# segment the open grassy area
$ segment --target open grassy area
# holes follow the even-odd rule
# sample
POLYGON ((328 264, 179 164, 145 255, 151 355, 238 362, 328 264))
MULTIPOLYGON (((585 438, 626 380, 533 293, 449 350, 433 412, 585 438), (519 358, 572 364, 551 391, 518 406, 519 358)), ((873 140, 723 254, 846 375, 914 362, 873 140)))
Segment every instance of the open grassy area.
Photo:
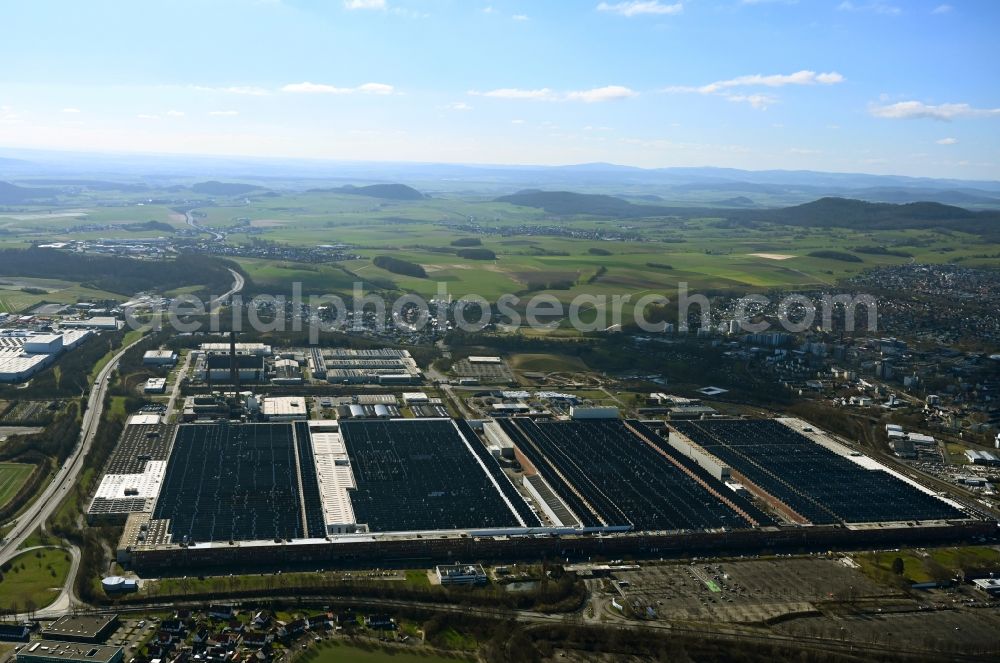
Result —
POLYGON ((17 493, 20 488, 31 475, 35 467, 29 464, 15 463, 9 463, 5 462, 0 464, 0 507, 5 506, 17 493))
POLYGON ((58 597, 70 567, 70 554, 66 551, 57 547, 25 552, 11 560, 9 569, 3 571, 3 579, 0 583, 0 610, 26 610, 30 606, 42 608, 50 604, 58 597))
POLYGON ((895 575, 892 569, 894 561, 897 557, 903 560, 903 577, 913 583, 931 582, 934 578, 935 566, 943 569, 952 575, 963 568, 1000 564, 1000 550, 986 546, 960 546, 956 547, 917 549, 903 549, 898 552, 885 551, 877 553, 866 553, 855 557, 864 572, 874 579, 883 581, 895 575))
POLYGON ((326 640, 314 646, 295 660, 305 663, 338 663, 342 662, 359 663, 452 663, 457 660, 473 660, 457 654, 442 654, 430 649, 409 647, 405 649, 397 648, 366 647, 353 644, 344 644, 335 640, 326 640))
POLYGON ((522 353, 513 355, 507 360, 512 369, 531 372, 586 372, 590 370, 580 358, 566 355, 552 354, 537 354, 522 353))

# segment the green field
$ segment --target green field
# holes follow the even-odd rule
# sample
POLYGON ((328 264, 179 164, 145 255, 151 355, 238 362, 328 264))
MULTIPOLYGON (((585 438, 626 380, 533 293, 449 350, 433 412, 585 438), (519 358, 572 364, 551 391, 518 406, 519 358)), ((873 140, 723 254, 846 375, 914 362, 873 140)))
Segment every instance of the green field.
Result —
POLYGON ((30 605, 40 609, 52 603, 59 596, 70 567, 70 556, 67 551, 57 548, 48 548, 25 552, 11 560, 9 570, 3 571, 3 578, 0 582, 0 609, 6 610, 16 609, 24 612, 30 605))
MULTIPOLYGON (((693 218, 665 217, 620 219, 578 215, 552 216, 543 210, 492 201, 483 189, 479 192, 435 193, 433 198, 413 201, 392 201, 345 194, 285 191, 272 196, 216 197, 215 204, 194 209, 200 224, 231 229, 226 243, 237 245, 258 241, 305 247, 343 242, 358 259, 335 263, 305 264, 265 259, 239 259, 258 292, 289 293, 293 281, 301 282, 305 294, 348 294, 355 282, 362 282, 367 290, 390 288, 432 297, 443 283, 452 297, 476 294, 491 300, 511 292, 525 300, 542 292, 569 303, 576 295, 664 294, 674 299, 678 285, 685 282, 692 290, 761 291, 774 288, 824 288, 872 267, 918 262, 927 263, 958 261, 967 266, 996 265, 1000 246, 979 236, 946 230, 879 230, 786 226, 769 224, 735 225, 716 217, 693 218), (371 260, 381 254, 422 265, 428 278, 401 276, 376 267, 371 260), (497 255, 496 260, 470 260, 457 256, 451 242, 458 238, 474 237, 497 255), (899 255, 856 252, 855 248, 887 247, 899 255), (610 241, 600 238, 624 232, 634 235, 630 241, 610 241), (852 253, 858 262, 838 261, 831 252, 852 253), (252 228, 254 236, 239 230, 252 228), (827 251, 826 257, 809 254, 827 251)), ((0 215, 1 247, 31 241, 145 236, 115 227, 151 220, 184 227, 184 216, 164 205, 138 205, 150 194, 117 194, 119 204, 99 207, 88 193, 65 202, 65 209, 47 207, 0 215), (107 224, 112 228, 98 231, 72 230, 82 224, 107 224)), ((16 286, 0 286, 0 309, 22 311, 41 301, 67 301, 78 298, 100 298, 102 293, 81 291, 76 284, 65 284, 46 295, 29 295, 16 286)), ((632 303, 623 311, 630 316, 632 303)))
POLYGON ((297 660, 303 663, 450 663, 457 661, 472 660, 464 657, 438 654, 431 650, 426 649, 378 648, 374 647, 370 648, 341 644, 335 641, 325 641, 314 646, 297 660))
POLYGON ((18 491, 31 475, 35 468, 33 465, 18 463, 9 463, 5 462, 0 464, 0 507, 4 506, 16 495, 18 491))
POLYGON ((28 311, 42 303, 72 304, 79 301, 110 300, 122 300, 121 296, 68 281, 17 276, 15 277, 3 275, 3 267, 0 265, 0 312, 21 313, 28 311), (41 291, 45 292, 24 292, 25 288, 41 291))
POLYGON ((892 577, 892 562, 898 557, 903 560, 903 577, 914 583, 927 582, 933 579, 931 569, 932 565, 938 565, 952 574, 965 567, 991 566, 1000 563, 1000 549, 984 546, 964 546, 960 547, 935 548, 912 550, 902 550, 898 552, 882 552, 877 555, 869 553, 854 557, 865 573, 877 580, 892 577))

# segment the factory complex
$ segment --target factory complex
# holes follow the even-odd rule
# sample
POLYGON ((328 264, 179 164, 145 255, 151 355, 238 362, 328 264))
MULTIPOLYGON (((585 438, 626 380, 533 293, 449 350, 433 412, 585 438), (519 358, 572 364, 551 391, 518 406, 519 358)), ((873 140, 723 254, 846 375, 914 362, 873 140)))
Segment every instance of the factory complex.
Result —
POLYGON ((33 331, 18 329, 0 329, 0 383, 13 383, 26 381, 40 371, 52 365, 61 354, 74 349, 94 333, 88 329, 68 329, 55 332, 33 331))
POLYGON ((513 416, 481 421, 441 417, 308 418, 300 398, 280 397, 269 418, 166 424, 150 414, 134 417, 125 428, 87 512, 91 522, 125 523, 117 561, 141 574, 230 566, 249 568, 280 564, 440 563, 449 559, 510 559, 626 553, 668 554, 684 551, 946 540, 974 533, 987 525, 961 507, 794 419, 714 419, 663 424, 615 417, 611 412, 581 411, 576 419, 544 420, 513 416))

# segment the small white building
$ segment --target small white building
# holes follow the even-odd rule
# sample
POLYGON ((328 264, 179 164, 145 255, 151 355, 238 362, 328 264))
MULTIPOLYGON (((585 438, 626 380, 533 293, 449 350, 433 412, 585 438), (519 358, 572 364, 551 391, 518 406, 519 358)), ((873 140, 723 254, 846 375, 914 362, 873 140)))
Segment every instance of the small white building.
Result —
POLYGON ((144 393, 160 394, 164 393, 166 389, 166 378, 149 378, 144 386, 144 393))
POLYGON ((467 361, 471 364, 491 364, 495 365, 503 363, 501 357, 497 356, 470 356, 467 361))
POLYGON ((417 404, 424 404, 428 403, 429 399, 426 393, 422 392, 403 392, 402 397, 404 404, 408 405, 417 404))
POLYGON ((297 396, 290 397, 267 397, 262 401, 261 412, 263 416, 267 421, 278 422, 287 421, 306 420, 308 416, 305 397, 297 396))
POLYGON ((994 578, 973 579, 972 583, 976 588, 993 597, 1000 596, 1000 579, 994 578))
POLYGON ((478 564, 459 564, 450 565, 440 565, 435 567, 435 573, 440 584, 445 586, 450 585, 483 585, 488 582, 488 578, 482 566, 478 564))
POLYGON ((175 366, 178 360, 178 354, 170 350, 159 349, 145 352, 143 356, 143 364, 150 366, 175 366))

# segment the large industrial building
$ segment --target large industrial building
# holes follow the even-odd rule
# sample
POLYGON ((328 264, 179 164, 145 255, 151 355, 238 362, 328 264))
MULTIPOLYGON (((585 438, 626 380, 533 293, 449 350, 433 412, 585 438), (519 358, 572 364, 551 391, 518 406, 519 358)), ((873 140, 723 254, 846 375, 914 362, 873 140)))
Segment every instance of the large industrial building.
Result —
POLYGON ((983 530, 988 524, 867 458, 841 453, 827 437, 795 421, 739 420, 679 422, 666 439, 640 421, 607 418, 549 421, 512 417, 477 423, 447 418, 407 419, 392 418, 201 423, 172 426, 137 422, 128 426, 91 506, 90 518, 126 519, 117 559, 143 572, 213 566, 333 563, 350 564, 411 560, 558 557, 730 549, 944 540, 983 530))
POLYGON ((75 348, 93 333, 88 330, 69 330, 56 333, 28 332, 21 330, 0 330, 0 383, 24 382, 37 373, 53 364, 60 355, 75 348))
POLYGON ((371 384, 402 385, 419 383, 422 379, 421 372, 408 350, 380 349, 365 350, 345 348, 314 348, 309 355, 313 377, 335 384, 371 384))

